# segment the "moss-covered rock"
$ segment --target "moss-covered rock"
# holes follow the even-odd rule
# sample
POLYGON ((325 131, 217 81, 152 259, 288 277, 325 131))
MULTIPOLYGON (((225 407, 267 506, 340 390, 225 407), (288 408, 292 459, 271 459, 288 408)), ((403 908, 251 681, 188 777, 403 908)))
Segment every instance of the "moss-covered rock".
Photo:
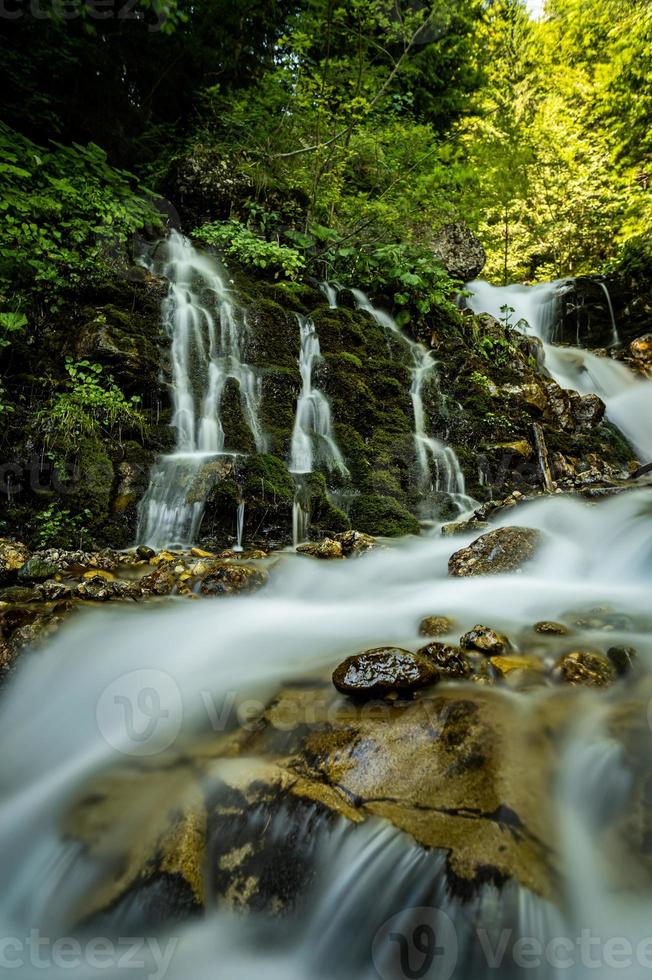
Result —
POLYGON ((419 532, 419 524, 415 516, 408 511, 406 507, 394 498, 377 494, 365 494, 358 497, 353 500, 350 511, 350 519, 353 526, 370 535, 394 537, 406 534, 415 534, 419 532))

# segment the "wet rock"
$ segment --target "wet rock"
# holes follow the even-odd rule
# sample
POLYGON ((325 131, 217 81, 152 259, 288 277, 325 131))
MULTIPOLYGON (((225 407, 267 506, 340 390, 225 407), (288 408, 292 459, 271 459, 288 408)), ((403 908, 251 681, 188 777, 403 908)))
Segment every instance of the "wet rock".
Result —
POLYGON ((21 583, 36 582, 44 581, 56 575, 58 570, 56 566, 38 555, 34 555, 20 567, 17 574, 17 578, 21 583))
POLYGON ((439 642, 431 642, 417 651, 417 655, 423 657, 433 663, 443 678, 468 678, 472 673, 472 666, 467 656, 459 647, 439 642))
POLYGON ((296 553, 315 558, 326 560, 343 558, 344 556, 342 544, 340 542, 330 538, 326 538, 319 542, 310 542, 296 546, 296 553))
POLYGON ((423 618, 419 625, 419 634, 423 636, 437 636, 444 635, 452 631, 455 625, 453 621, 446 616, 436 615, 423 618))
POLYGON ((511 645, 507 637, 488 627, 481 625, 476 625, 474 628, 463 635, 460 640, 461 648, 467 650, 475 650, 487 656, 491 657, 502 654, 510 649, 511 645))
POLYGON ((0 538, 0 585, 11 582, 18 571, 28 560, 30 556, 29 549, 23 543, 7 538, 0 538))
POLYGON ((154 570, 141 578, 138 584, 140 591, 143 596, 161 596, 170 595, 177 587, 177 577, 173 569, 172 564, 167 561, 156 566, 154 570))
POLYGON ((439 672, 431 661, 407 650, 392 647, 372 649, 348 658, 338 665, 333 674, 333 685, 342 693, 358 697, 382 696, 391 692, 411 692, 434 683, 439 679, 439 672))
POLYGON ((114 600, 133 600, 141 596, 141 588, 135 583, 107 580, 103 576, 95 575, 79 584, 75 592, 75 596, 84 600, 104 602, 114 600))
POLYGON ((581 685, 595 687, 607 687, 615 680, 615 671, 608 659, 599 653, 583 650, 577 650, 564 655, 557 661, 557 670, 562 680, 567 683, 574 686, 581 685))
POLYGON ((619 677, 623 677, 631 673, 634 669, 636 665, 638 657, 637 650, 630 646, 613 646, 607 650, 607 656, 619 677))
MULTIPOLYGON (((269 557, 268 552, 261 549, 253 549, 240 552, 229 549, 220 552, 219 558, 225 560, 234 560, 241 561, 260 560, 269 557)), ((193 551, 200 549, 193 549, 193 551)))
POLYGON ((68 598, 72 598, 77 588, 72 584, 51 580, 47 580, 37 586, 37 593, 39 598, 46 602, 56 601, 68 598))
POLYGON ((580 395, 573 392, 570 397, 570 403, 572 418, 576 428, 581 430, 594 428, 603 420, 605 411, 605 406, 602 400, 595 394, 580 395))
POLYGON ((539 621, 533 627, 534 631, 543 635, 549 635, 564 636, 569 634, 570 630, 566 625, 552 621, 539 621))
POLYGON ((431 242, 431 249, 434 257, 440 261, 452 277, 464 283, 476 279, 484 267, 486 256, 484 249, 480 241, 463 221, 455 221, 446 225, 437 232, 431 242))
POLYGON ((215 567, 202 579, 200 588, 203 595, 216 595, 231 594, 252 591, 260 588, 266 584, 268 577, 267 572, 263 569, 244 564, 230 564, 225 562, 215 567))
POLYGON ((356 556, 370 550, 379 547, 377 540, 372 536, 356 530, 351 530, 335 535, 334 540, 341 545, 342 552, 345 557, 349 557, 356 556))
POLYGON ((565 614, 565 618, 568 618, 576 628, 590 630, 599 630, 604 632, 623 631, 631 631, 636 629, 636 624, 632 618, 626 614, 620 613, 608 607, 594 607, 584 612, 578 611, 565 614))
POLYGON ((539 530, 523 527, 507 527, 496 529, 481 536, 470 545, 454 553, 449 560, 448 566, 449 574, 458 577, 476 575, 497 574, 518 571, 534 557, 543 540, 543 535, 539 530))
POLYGON ((155 550, 149 547, 144 545, 139 545, 136 549, 135 553, 137 558, 141 561, 149 562, 156 554, 155 550))

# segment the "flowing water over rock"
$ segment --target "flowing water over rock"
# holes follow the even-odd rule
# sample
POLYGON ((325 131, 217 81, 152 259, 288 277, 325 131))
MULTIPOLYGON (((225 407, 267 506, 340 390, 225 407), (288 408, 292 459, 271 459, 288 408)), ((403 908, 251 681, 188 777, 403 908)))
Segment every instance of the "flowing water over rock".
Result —
POLYGON ((555 329, 558 321, 559 303, 564 290, 568 288, 568 280, 563 280, 531 286, 515 285, 499 287, 477 279, 465 287, 469 295, 464 298, 464 303, 476 313, 486 313, 540 339, 543 345, 545 368, 561 387, 577 391, 581 394, 596 393, 605 403, 607 416, 623 433, 645 463, 652 459, 652 381, 641 380, 623 364, 606 356, 599 356, 581 348, 554 345, 555 329))
POLYGON ((434 492, 446 493, 456 505, 460 513, 472 509, 474 501, 466 495, 464 475, 454 450, 443 442, 427 434, 423 398, 424 386, 430 381, 436 382, 436 364, 431 354, 420 344, 407 337, 390 314, 374 306, 367 295, 359 289, 351 289, 352 293, 359 309, 365 310, 387 331, 398 338, 408 348, 412 362, 411 373, 412 378, 410 391, 414 420, 414 439, 419 469, 420 486, 424 495, 434 492))
POLYGON ((161 458, 152 471, 149 488, 141 503, 138 540, 155 548, 187 545, 195 539, 203 513, 203 498, 193 499, 193 486, 205 462, 221 454, 237 452, 241 447, 226 446, 221 414, 221 406, 227 383, 232 380, 238 387, 243 416, 258 450, 263 452, 266 442, 259 420, 261 391, 259 379, 253 369, 243 361, 243 344, 247 329, 246 314, 239 307, 215 258, 196 250, 181 234, 173 231, 168 239, 157 247, 148 265, 169 280, 169 290, 162 309, 162 318, 171 342, 173 416, 172 425, 175 431, 175 452, 161 458))

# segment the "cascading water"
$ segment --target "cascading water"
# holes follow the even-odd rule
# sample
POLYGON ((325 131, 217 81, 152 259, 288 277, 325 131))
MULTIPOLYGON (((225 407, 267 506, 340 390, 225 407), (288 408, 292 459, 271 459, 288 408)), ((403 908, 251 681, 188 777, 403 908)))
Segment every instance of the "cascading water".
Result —
POLYGON ((412 360, 410 393, 414 419, 414 438, 420 477, 420 488, 424 495, 433 491, 447 494, 457 507, 460 514, 475 507, 475 502, 466 495, 464 475, 454 450, 441 441, 429 435, 426 428, 423 394, 424 384, 436 378, 436 364, 431 354, 425 347, 406 336, 390 314, 373 306, 368 296, 359 289, 351 289, 352 294, 359 309, 368 312, 383 329, 395 336, 408 348, 412 360))
POLYGON ((239 447, 226 447, 221 417, 221 404, 227 382, 231 379, 238 384, 243 415, 258 451, 264 451, 266 439, 259 421, 261 383, 254 370, 243 361, 243 347, 247 330, 246 315, 237 305, 215 258, 198 251, 178 232, 172 231, 168 240, 157 247, 149 266, 169 281, 169 290, 162 307, 162 319, 171 343, 173 416, 172 423, 176 436, 174 453, 161 458, 153 468, 149 487, 140 504, 139 513, 138 541, 156 548, 188 545, 196 538, 204 509, 203 495, 192 492, 197 479, 207 461, 220 455, 236 453, 239 447))
POLYGON ((245 513, 245 502, 241 500, 237 507, 236 518, 236 544, 233 550, 239 552, 243 550, 244 521, 245 513))
MULTIPOLYGON (((435 608, 454 618, 459 633, 483 621, 512 636, 536 620, 563 620, 570 610, 612 607, 620 614, 607 643, 636 645, 643 664, 652 662, 649 597, 652 580, 652 534, 648 493, 637 491, 590 506, 561 496, 542 499, 519 508, 518 525, 544 530, 549 543, 521 574, 451 578, 446 571, 452 544, 447 538, 412 538, 349 562, 321 563, 286 555, 268 589, 250 596, 152 607, 84 609, 48 642, 47 654, 24 658, 10 683, 0 720, 4 759, 0 827, 4 850, 0 919, 1 951, 19 980, 45 975, 29 956, 49 962, 48 977, 87 980, 94 975, 207 980, 219 972, 238 980, 305 980, 320 977, 341 980, 396 980, 407 976, 383 957, 398 946, 382 942, 389 929, 411 935, 421 906, 434 917, 440 954, 430 975, 458 980, 525 980, 640 979, 648 974, 637 968, 589 973, 577 943, 585 931, 602 940, 588 952, 596 959, 611 939, 649 937, 650 891, 642 880, 615 889, 595 862, 623 860, 620 849, 598 835, 606 810, 627 813, 628 789, 617 748, 596 723, 566 746, 560 730, 555 744, 562 778, 546 799, 561 837, 558 907, 513 881, 501 888, 490 878, 465 902, 465 889, 477 887, 461 878, 459 895, 446 889, 447 854, 422 848, 384 822, 372 819, 365 825, 310 817, 310 825, 277 826, 279 863, 289 873, 298 837, 314 841, 316 877, 310 899, 300 917, 235 916, 222 904, 208 905, 203 918, 144 925, 137 895, 115 916, 78 927, 87 895, 122 872, 111 859, 114 849, 180 803, 163 792, 158 780, 181 759, 200 761, 192 746, 202 730, 217 737, 208 708, 234 692, 249 705, 251 697, 267 700, 285 680, 326 675, 340 657, 362 647, 387 643, 415 649, 424 643, 416 630, 421 615, 435 608), (92 854, 75 842, 66 826, 66 812, 75 805, 92 814, 99 780, 109 797, 113 769, 128 781, 130 806, 113 805, 109 820, 94 825, 97 845, 92 854), (542 944, 574 937, 571 949, 553 949, 566 967, 530 955, 532 941, 542 944), (141 968, 118 963, 126 936, 149 937, 137 947, 141 968), (51 946, 58 937, 83 948, 75 965, 51 946), (103 971, 89 964, 91 937, 104 936, 103 971), (29 940, 36 935, 47 944, 30 955, 29 940), (139 769, 133 756, 158 750, 139 769), (33 705, 39 705, 39 725, 33 723, 33 705)), ((553 687, 523 694, 482 687, 479 695, 498 707, 506 700, 550 731, 558 730, 553 687)), ((561 690, 562 700, 575 695, 591 723, 593 709, 635 712, 636 687, 621 684, 610 692, 561 690)), ((629 741, 629 756, 643 760, 651 742, 642 691, 639 743, 629 741)), ((590 620, 583 635, 568 638, 570 646, 607 642, 590 620)), ((479 690, 450 684, 460 710, 479 690)), ((506 841, 522 832, 506 813, 502 832, 506 841)), ((521 743, 518 732, 510 733, 510 751, 518 755, 521 743)), ((426 728, 423 735, 434 743, 443 733, 426 728)), ((474 535, 460 535, 454 547, 464 547, 474 535)), ((482 762, 461 754, 460 766, 482 762)), ((519 776, 526 784, 533 774, 524 767, 519 776)))
POLYGON ((302 381, 302 388, 298 399, 291 443, 289 469, 291 473, 304 474, 313 472, 315 460, 329 470, 348 476, 348 471, 333 434, 330 405, 322 392, 313 386, 312 377, 313 370, 321 355, 319 341, 314 323, 307 317, 296 314, 300 332, 300 344, 299 365, 302 381))
POLYGON ((289 470, 294 477, 297 488, 293 505, 293 541, 296 546, 307 539, 310 520, 310 504, 303 477, 313 472, 316 462, 331 472, 337 472, 343 477, 349 477, 349 472, 334 437, 330 406, 324 394, 312 384, 313 369, 321 357, 319 341, 314 323, 310 318, 295 313, 299 326, 300 339, 299 366, 302 382, 302 388, 298 398, 291 442, 289 470))
POLYGON ((563 280, 531 286, 515 285, 499 287, 477 279, 465 287, 464 303, 476 313, 486 313, 540 339, 543 345, 545 368, 561 387, 577 391, 581 394, 596 393, 605 402, 607 417, 620 429, 645 463, 652 459, 652 380, 641 380, 623 364, 608 357, 601 357, 580 348, 556 346, 552 343, 562 293, 568 282, 563 280))

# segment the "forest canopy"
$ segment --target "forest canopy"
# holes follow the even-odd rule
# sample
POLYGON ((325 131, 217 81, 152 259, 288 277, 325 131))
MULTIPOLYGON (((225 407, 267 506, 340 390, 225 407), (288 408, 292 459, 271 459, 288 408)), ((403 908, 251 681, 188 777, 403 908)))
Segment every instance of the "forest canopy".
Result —
POLYGON ((235 4, 223 1, 147 0, 115 5, 40 0, 37 17, 31 3, 17 3, 0 21, 3 161, 0 170, 0 204, 4 218, 0 254, 2 308, 23 309, 30 289, 51 302, 82 273, 96 276, 115 259, 115 241, 127 244, 136 227, 151 218, 155 194, 169 198, 187 230, 242 262, 291 279, 307 273, 388 289, 398 309, 426 311, 450 289, 450 281, 432 258, 433 239, 447 222, 463 220, 480 236, 488 255, 486 275, 496 281, 534 281, 604 269, 626 248, 642 249, 651 218, 650 173, 652 166, 652 9, 646 0, 549 0, 536 20, 521 0, 438 0, 404 3, 385 0, 244 0, 235 4))

